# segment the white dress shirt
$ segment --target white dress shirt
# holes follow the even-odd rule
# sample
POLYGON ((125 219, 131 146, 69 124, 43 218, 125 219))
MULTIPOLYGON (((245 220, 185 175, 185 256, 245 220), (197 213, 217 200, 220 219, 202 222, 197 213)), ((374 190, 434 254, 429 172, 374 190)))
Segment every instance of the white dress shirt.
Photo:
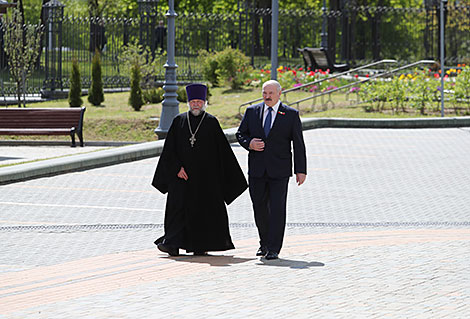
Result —
MULTIPOLYGON (((272 113, 271 124, 271 129, 275 119, 278 112, 279 106, 281 102, 280 100, 271 108, 273 109, 272 113)), ((268 112, 268 110, 269 106, 265 104, 264 105, 263 122, 263 128, 268 112)))

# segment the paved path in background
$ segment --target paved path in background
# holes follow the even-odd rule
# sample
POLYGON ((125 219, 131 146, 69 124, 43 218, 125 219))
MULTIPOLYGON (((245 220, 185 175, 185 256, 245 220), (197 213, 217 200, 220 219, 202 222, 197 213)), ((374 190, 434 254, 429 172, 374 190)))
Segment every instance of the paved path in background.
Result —
MULTIPOLYGON (((278 261, 265 261, 254 256, 257 248, 257 234, 254 225, 248 191, 229 206, 231 232, 237 249, 204 257, 185 256, 170 258, 156 250, 152 242, 161 235, 165 197, 148 185, 158 160, 154 158, 80 172, 0 186, 0 318, 183 318, 206 317, 240 318, 245 317, 268 318, 276 317, 379 318, 467 318, 470 311, 470 185, 470 132, 465 129, 413 130, 319 129, 304 132, 308 156, 308 179, 300 188, 291 179, 288 197, 288 222, 285 244, 278 261)), ((243 168, 247 169, 246 150, 234 145, 234 150, 243 168)))
POLYGON ((0 165, 16 164, 33 161, 60 157, 93 152, 105 149, 108 147, 91 146, 83 147, 77 147, 73 148, 69 146, 62 146, 0 146, 0 165))

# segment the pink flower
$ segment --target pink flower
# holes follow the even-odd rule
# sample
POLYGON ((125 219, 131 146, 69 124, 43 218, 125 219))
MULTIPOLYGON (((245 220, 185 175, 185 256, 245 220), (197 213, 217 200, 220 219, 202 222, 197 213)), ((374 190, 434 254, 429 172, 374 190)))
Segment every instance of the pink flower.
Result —
POLYGON ((318 88, 318 86, 314 85, 309 89, 309 92, 313 92, 317 90, 318 88))

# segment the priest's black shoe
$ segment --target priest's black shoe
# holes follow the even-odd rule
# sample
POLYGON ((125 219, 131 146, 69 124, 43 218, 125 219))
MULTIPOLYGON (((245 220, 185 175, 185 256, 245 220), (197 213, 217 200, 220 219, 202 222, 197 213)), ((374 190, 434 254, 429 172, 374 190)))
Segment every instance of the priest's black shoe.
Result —
POLYGON ((161 251, 167 253, 171 256, 179 256, 179 249, 174 247, 169 246, 161 243, 157 245, 157 248, 161 251))
POLYGON ((267 249, 266 247, 260 246, 256 254, 256 256, 265 256, 267 253, 267 249))
POLYGON ((265 257, 265 259, 270 260, 278 259, 278 253, 274 252, 271 252, 271 251, 267 253, 265 257))

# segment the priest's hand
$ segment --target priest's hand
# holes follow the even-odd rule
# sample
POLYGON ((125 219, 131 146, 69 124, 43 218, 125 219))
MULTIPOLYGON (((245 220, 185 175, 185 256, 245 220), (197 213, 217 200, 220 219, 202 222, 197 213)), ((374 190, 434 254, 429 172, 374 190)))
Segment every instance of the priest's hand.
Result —
POLYGON ((298 185, 299 186, 303 184, 306 178, 306 174, 300 173, 296 173, 296 181, 298 185))
POLYGON ((188 180, 188 176, 184 169, 184 167, 181 167, 181 168, 177 175, 180 178, 186 180, 188 180))
POLYGON ((253 138, 250 142, 249 147, 251 150, 258 151, 263 151, 264 149, 265 144, 264 141, 258 138, 253 138))

